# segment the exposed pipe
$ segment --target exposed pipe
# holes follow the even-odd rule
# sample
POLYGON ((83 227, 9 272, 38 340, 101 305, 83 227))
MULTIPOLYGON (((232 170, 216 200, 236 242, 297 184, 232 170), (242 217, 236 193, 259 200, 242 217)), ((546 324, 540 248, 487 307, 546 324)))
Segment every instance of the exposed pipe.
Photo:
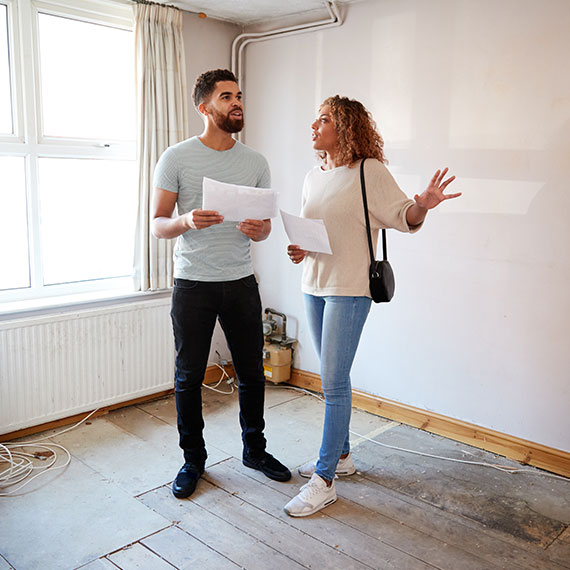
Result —
POLYGON ((275 310, 275 309, 270 308, 266 308, 264 312, 265 312, 266 317, 268 314, 274 314, 280 316, 282 320, 282 341, 286 341, 287 339, 286 330, 286 326, 287 318, 285 314, 275 310))
POLYGON ((278 37, 284 37, 331 27, 341 26, 343 22, 335 2, 335 0, 325 0, 325 4, 329 13, 329 19, 276 29, 266 32, 259 32, 243 33, 237 36, 232 43, 231 54, 231 69, 237 77, 239 86, 243 86, 243 49, 250 43, 268 40, 278 37))

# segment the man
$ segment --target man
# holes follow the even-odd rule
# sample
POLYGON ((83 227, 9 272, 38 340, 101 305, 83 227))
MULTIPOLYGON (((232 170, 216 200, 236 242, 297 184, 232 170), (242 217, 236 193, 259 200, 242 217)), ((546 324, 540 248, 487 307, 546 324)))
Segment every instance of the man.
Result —
POLYGON ((207 455, 204 441, 201 390, 215 324, 218 318, 226 337, 239 383, 239 400, 243 447, 243 463, 277 481, 288 481, 291 476, 290 471, 265 450, 263 409, 265 381, 262 362, 263 335, 261 302, 250 258, 250 240, 261 241, 267 238, 271 230, 271 220, 245 220, 240 223, 226 222, 217 211, 201 210, 203 177, 227 183, 265 188, 270 186, 270 174, 267 162, 263 156, 234 139, 232 134, 244 128, 242 94, 233 73, 227 70, 212 70, 197 77, 193 92, 194 104, 206 123, 202 134, 167 148, 157 163, 154 176, 153 217, 153 234, 159 238, 177 238, 171 316, 174 330, 176 354, 175 392, 180 442, 185 462, 173 483, 173 494, 180 499, 191 496, 203 471, 207 455), (172 217, 176 205, 177 215, 172 217))

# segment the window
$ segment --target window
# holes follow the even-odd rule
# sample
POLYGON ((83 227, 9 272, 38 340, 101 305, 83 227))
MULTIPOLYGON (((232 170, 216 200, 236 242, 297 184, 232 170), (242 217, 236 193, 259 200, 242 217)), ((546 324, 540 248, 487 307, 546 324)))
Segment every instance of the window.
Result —
POLYGON ((0 275, 0 290, 7 289, 28 288, 30 284, 27 225, 27 214, 25 184, 25 170, 24 159, 20 157, 0 156, 0 177, 2 184, 0 215, 0 246, 2 250, 2 259, 0 275))
POLYGON ((0 303, 115 289, 131 290, 137 205, 137 173, 135 157, 135 127, 134 44, 131 7, 102 0, 72 1, 0 0, 0 303))
POLYGON ((135 134, 134 93, 134 40, 131 32, 119 29, 46 14, 39 13, 39 36, 41 84, 41 95, 44 135, 79 139, 132 140, 135 134))
POLYGON ((12 134, 13 130, 11 113, 12 109, 11 94, 9 56, 8 31, 7 6, 0 4, 0 133, 12 134))

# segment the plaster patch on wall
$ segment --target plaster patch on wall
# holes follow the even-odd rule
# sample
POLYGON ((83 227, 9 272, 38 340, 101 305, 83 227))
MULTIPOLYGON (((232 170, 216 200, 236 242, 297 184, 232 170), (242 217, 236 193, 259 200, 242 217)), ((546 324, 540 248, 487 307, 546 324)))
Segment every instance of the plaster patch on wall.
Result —
POLYGON ((462 195, 459 199, 447 201, 437 212, 441 214, 448 213, 470 213, 524 215, 528 213, 531 204, 546 183, 542 181, 530 181, 462 178, 453 187, 454 192, 461 191, 462 195))
POLYGON ((405 147, 414 139, 413 118, 413 98, 415 91, 414 63, 415 59, 416 16, 415 12, 405 12, 375 19, 372 28, 372 43, 370 85, 371 104, 370 109, 385 140, 389 140, 392 148, 405 147))

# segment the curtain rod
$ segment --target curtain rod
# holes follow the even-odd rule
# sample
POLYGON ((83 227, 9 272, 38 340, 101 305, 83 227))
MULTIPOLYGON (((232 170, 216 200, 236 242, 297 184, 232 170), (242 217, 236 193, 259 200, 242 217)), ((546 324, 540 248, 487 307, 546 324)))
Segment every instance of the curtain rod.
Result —
POLYGON ((201 18, 207 17, 205 13, 201 12, 192 11, 184 8, 180 8, 174 5, 169 4, 165 4, 151 1, 152 0, 128 0, 129 2, 134 3, 148 5, 155 5, 157 6, 173 8, 177 10, 185 13, 198 15, 201 18))
POLYGON ((155 2, 148 0, 130 0, 131 2, 139 4, 152 5, 154 5, 164 7, 173 8, 177 10, 182 10, 176 6, 168 4, 166 4, 155 2))

